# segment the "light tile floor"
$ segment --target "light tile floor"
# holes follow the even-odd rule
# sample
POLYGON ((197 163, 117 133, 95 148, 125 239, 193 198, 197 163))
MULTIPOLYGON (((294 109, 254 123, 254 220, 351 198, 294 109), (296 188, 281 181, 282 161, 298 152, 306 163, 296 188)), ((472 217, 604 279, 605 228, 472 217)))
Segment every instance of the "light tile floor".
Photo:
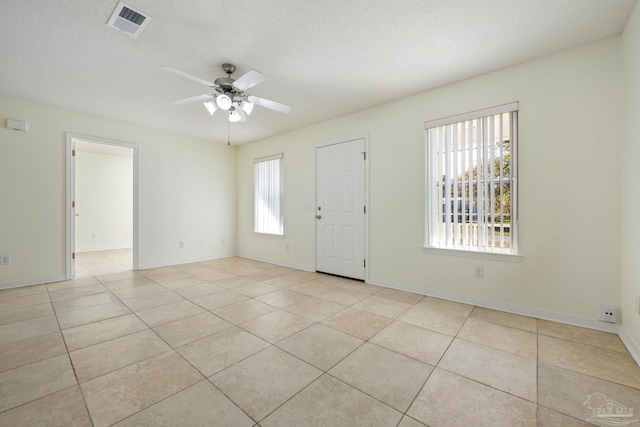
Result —
MULTIPOLYGON (((267 427, 298 426, 561 426, 608 425, 605 418, 593 416, 597 408, 608 403, 640 412, 640 370, 617 336, 610 334, 369 285, 354 281, 237 258, 233 258, 131 272, 131 252, 126 250, 79 254, 75 280, 0 291, 0 426, 129 426, 133 425, 267 427)), ((637 416, 616 421, 637 421, 637 416)))

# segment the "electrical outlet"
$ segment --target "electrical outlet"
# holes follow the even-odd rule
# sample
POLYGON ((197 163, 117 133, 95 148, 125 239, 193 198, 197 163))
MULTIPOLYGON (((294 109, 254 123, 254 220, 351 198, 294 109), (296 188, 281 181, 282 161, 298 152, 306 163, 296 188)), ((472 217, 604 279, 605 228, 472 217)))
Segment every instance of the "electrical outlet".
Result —
POLYGON ((600 304, 598 306, 598 320, 611 323, 617 323, 617 316, 616 309, 617 308, 600 304))
POLYGON ((183 241, 179 241, 178 243, 178 247, 180 248, 184 248, 184 243, 183 241))
POLYGON ((480 279, 484 279, 484 267, 480 266, 475 266, 474 269, 474 277, 480 279))
POLYGON ((11 263, 11 259, 10 255, 0 255, 0 265, 8 265, 11 263))

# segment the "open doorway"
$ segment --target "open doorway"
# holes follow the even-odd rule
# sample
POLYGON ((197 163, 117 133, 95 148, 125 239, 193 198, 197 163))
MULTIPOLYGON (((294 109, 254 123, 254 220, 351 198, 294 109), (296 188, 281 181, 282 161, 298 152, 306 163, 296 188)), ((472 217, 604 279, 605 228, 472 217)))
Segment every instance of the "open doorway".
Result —
POLYGON ((67 232, 67 249, 68 253, 67 278, 80 277, 87 275, 98 275, 127 270, 137 269, 137 146, 133 144, 78 135, 69 134, 67 138, 68 163, 67 172, 68 189, 67 232))

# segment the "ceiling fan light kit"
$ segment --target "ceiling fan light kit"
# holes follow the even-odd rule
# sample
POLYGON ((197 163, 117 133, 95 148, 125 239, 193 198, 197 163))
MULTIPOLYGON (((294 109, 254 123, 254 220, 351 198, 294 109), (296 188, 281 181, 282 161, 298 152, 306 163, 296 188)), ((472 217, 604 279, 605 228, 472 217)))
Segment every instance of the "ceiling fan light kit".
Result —
POLYGON ((194 81, 214 89, 216 93, 205 94, 174 101, 178 105, 201 101, 212 116, 218 109, 228 111, 228 122, 245 122, 248 116, 252 113, 254 104, 283 113, 291 112, 290 106, 263 98, 243 93, 244 91, 266 80, 265 76, 252 68, 237 79, 233 79, 230 75, 235 72, 236 66, 225 62, 222 66, 223 71, 227 73, 227 77, 219 77, 213 83, 171 67, 163 67, 164 70, 194 81))
POLYGON ((241 109, 233 108, 233 109, 229 111, 229 121, 234 123, 237 122, 246 121, 246 115, 244 115, 244 113, 241 109))
POLYGON ((203 103, 203 105, 204 105, 211 115, 213 115, 218 108, 217 104, 213 101, 208 101, 203 103))
POLYGON ((232 101, 230 97, 225 94, 221 94, 216 97, 216 103, 219 108, 223 110, 228 110, 230 109, 232 105, 232 101))
POLYGON ((245 112, 247 116, 249 116, 253 110, 254 104, 249 102, 245 100, 242 100, 240 104, 240 108, 245 112))

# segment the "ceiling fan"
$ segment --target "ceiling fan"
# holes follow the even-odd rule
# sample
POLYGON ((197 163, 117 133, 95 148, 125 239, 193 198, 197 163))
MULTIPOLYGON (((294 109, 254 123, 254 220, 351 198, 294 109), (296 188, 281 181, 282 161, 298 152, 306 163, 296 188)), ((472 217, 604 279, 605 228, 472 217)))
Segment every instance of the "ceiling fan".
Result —
POLYGON ((265 76, 261 73, 252 69, 236 79, 231 77, 237 67, 232 64, 226 63, 221 66, 228 77, 219 77, 213 82, 208 81, 171 67, 163 67, 164 70, 197 82, 214 89, 215 92, 173 101, 177 106, 193 102, 202 102, 212 116, 217 109, 228 111, 228 122, 244 122, 251 113, 255 104, 278 112, 287 113, 291 112, 291 107, 287 105, 253 95, 245 94, 244 91, 266 80, 265 76))

